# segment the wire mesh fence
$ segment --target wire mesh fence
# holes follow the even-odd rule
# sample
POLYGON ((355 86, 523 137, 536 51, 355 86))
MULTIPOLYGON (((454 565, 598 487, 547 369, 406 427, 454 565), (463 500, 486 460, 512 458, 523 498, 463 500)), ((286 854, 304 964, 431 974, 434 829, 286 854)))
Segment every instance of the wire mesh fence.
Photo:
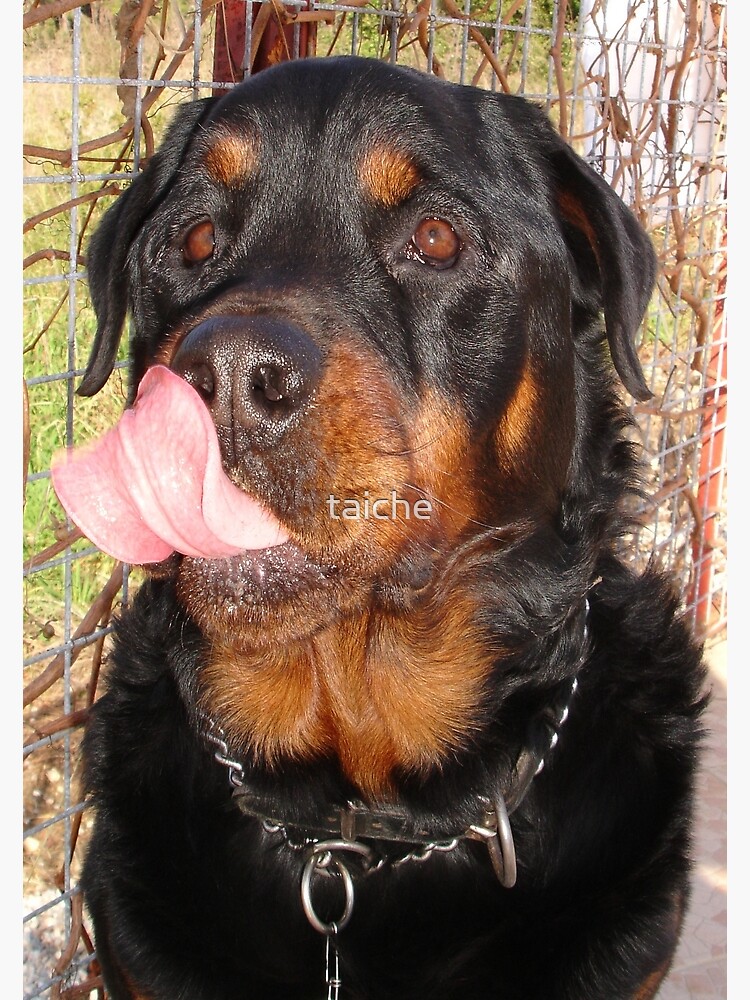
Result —
POLYGON ((24 824, 25 998, 103 995, 77 880, 89 820, 77 787, 78 748, 89 707, 94 701, 112 613, 136 582, 132 572, 94 549, 67 520, 49 485, 50 458, 60 448, 98 436, 117 420, 127 396, 124 353, 107 387, 93 400, 74 395, 93 338, 94 321, 86 283, 86 240, 100 216, 152 155, 176 104, 230 88, 244 76, 285 58, 355 54, 404 63, 458 82, 522 94, 541 104, 573 146, 609 180, 651 233, 660 261, 659 283, 641 334, 640 357, 654 398, 634 406, 650 494, 641 507, 632 550, 635 561, 659 560, 675 574, 699 635, 720 633, 726 623, 726 477, 724 439, 726 420, 726 0, 403 0, 321 3, 299 0, 34 0, 24 3, 24 824))

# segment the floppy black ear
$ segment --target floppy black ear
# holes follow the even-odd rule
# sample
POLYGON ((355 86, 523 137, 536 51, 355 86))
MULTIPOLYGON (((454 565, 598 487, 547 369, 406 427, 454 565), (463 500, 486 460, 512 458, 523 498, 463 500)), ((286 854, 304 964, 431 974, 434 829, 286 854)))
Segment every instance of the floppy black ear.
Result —
POLYGON ((100 224, 89 241, 87 253, 87 268, 90 293, 97 321, 97 330, 86 370, 76 392, 83 396, 93 396, 103 387, 113 370, 128 308, 129 292, 126 262, 130 246, 147 217, 167 191, 179 167, 190 139, 217 99, 207 98, 181 106, 169 127, 159 150, 151 159, 143 172, 106 212, 100 224))
POLYGON ((637 400, 646 400, 652 396, 645 382, 634 341, 650 299, 656 275, 656 258, 652 244, 639 222, 606 181, 557 136, 558 140, 549 154, 555 182, 558 206, 566 227, 566 237, 577 266, 582 292, 595 307, 603 311, 612 361, 626 388, 637 400))

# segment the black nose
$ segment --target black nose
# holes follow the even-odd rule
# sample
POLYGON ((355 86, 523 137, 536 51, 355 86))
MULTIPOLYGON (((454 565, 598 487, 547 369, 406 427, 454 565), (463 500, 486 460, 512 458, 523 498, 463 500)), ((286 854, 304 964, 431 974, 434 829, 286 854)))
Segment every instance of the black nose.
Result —
POLYGON ((171 364, 172 369, 196 389, 211 411, 225 458, 235 462, 246 450, 261 451, 276 445, 285 432, 298 423, 317 385, 322 367, 321 351, 302 329, 285 320, 269 316, 243 316, 227 315, 207 319, 192 329, 179 345, 171 364))

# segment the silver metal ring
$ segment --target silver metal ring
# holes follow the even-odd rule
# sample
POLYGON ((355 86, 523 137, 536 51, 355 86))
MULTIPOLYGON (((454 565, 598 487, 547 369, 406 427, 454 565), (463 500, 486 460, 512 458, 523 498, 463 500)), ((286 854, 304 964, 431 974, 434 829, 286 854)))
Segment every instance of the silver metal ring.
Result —
POLYGON ((517 866, 515 849, 508 811, 503 796, 498 793, 494 805, 494 824, 491 816, 484 817, 490 822, 486 826, 472 825, 467 831, 466 836, 485 841, 492 866, 497 878, 504 887, 509 888, 514 887, 517 877, 517 866))
POLYGON ((495 838, 489 841, 490 855, 497 876, 502 885, 507 888, 513 887, 517 879, 517 870, 516 855, 511 826, 506 806, 502 795, 497 795, 495 802, 495 812, 497 820, 497 830, 495 838))
POLYGON ((352 877, 345 865, 335 857, 329 857, 329 863, 335 865, 343 881, 345 893, 345 901, 343 913, 338 920, 326 923, 321 920, 315 911, 312 899, 312 876, 320 868, 319 852, 314 852, 306 861, 303 871, 301 885, 301 895, 303 910, 313 928, 324 935, 335 934, 347 924, 352 914, 354 902, 354 885, 352 877))

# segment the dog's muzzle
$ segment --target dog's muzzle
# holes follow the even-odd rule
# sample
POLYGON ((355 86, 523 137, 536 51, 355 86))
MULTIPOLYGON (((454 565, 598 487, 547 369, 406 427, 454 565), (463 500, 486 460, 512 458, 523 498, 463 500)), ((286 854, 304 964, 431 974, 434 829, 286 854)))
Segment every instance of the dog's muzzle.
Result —
POLYGON ((304 330, 287 320, 266 314, 256 315, 221 315, 206 319, 190 330, 181 342, 172 360, 171 368, 200 394, 211 412, 223 450, 237 456, 250 452, 262 452, 276 446, 285 433, 298 423, 317 387, 323 367, 322 353, 304 330))

